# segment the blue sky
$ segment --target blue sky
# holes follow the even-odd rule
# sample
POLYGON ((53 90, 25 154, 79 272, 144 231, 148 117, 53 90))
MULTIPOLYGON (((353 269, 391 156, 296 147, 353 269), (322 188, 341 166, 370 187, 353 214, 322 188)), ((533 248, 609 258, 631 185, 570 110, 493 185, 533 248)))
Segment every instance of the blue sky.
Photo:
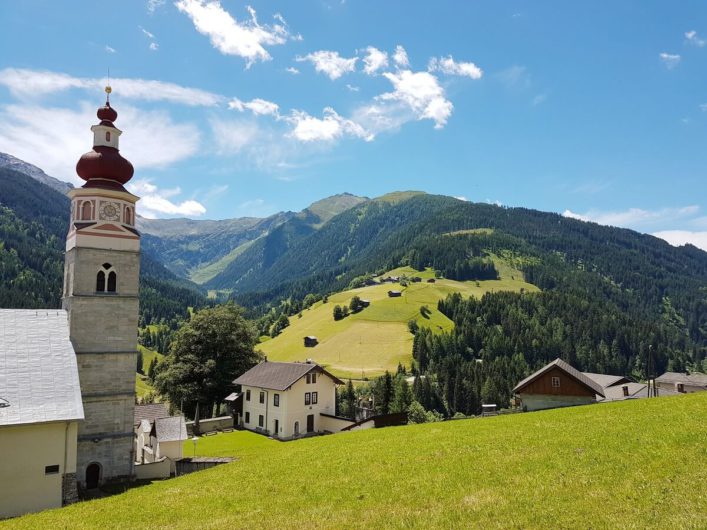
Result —
POLYGON ((707 249, 707 5, 703 2, 471 2, 394 2, 323 0, 309 2, 208 0, 101 2, 24 1, 0 3, 0 50, 0 149, 41 167, 54 176, 79 184, 72 167, 81 154, 91 148, 91 131, 109 67, 123 155, 137 166, 132 189, 143 197, 142 214, 160 217, 222 218, 301 209, 317 199, 345 191, 370 197, 405 188, 557 212, 662 235, 672 242, 692 241, 707 249))

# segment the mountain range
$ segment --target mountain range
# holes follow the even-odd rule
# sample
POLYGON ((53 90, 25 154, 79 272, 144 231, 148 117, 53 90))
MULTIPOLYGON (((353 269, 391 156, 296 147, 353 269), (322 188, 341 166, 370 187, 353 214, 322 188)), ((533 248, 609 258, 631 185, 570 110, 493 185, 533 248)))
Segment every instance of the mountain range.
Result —
MULTIPOLYGON (((184 314, 187 307, 205 303, 205 293, 235 300, 260 315, 286 299, 300 301, 308 294, 323 295, 344 289, 362 278, 403 265, 430 266, 451 276, 481 256, 500 256, 543 291, 575 292, 580 299, 595 300, 622 314, 638 316, 645 321, 668 319, 689 341, 690 354, 701 361, 707 349, 707 253, 691 245, 675 247, 658 238, 628 230, 598 225, 530 209, 501 207, 419 192, 396 192, 372 199, 343 193, 317 202, 300 212, 283 212, 264 218, 243 218, 215 221, 139 219, 138 226, 143 235, 143 281, 145 322, 184 314)), ((13 303, 34 307, 59 305, 62 249, 68 215, 68 201, 44 182, 50 178, 39 169, 6 156, 14 169, 0 168, 0 194, 3 249, 1 253, 2 304, 13 303)))

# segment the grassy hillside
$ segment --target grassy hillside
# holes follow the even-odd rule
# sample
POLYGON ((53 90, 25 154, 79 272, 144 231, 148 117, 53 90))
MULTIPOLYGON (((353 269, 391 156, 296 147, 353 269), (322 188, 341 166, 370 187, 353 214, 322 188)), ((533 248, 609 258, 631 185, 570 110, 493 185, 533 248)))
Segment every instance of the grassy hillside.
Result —
POLYGON ((213 469, 135 489, 123 494, 5 522, 4 528, 381 528, 437 527, 454 528, 707 528, 707 474, 705 440, 707 436, 707 393, 671 397, 578 407, 568 409, 347 433, 283 443, 253 444, 239 433, 200 439, 197 452, 204 455, 213 448, 222 455, 232 435, 231 453, 239 460, 213 469))
POLYGON ((157 358, 158 362, 160 362, 164 359, 164 355, 138 344, 138 349, 142 352, 143 358, 143 365, 142 365, 144 376, 136 372, 136 394, 138 398, 144 398, 148 393, 155 392, 147 376, 150 364, 153 358, 157 358))
POLYGON ((423 278, 423 282, 411 284, 405 288, 389 283, 350 290, 330 296, 326 304, 320 302, 302 313, 302 318, 290 317, 290 326, 275 338, 262 343, 259 347, 271 360, 293 361, 311 358, 330 369, 336 376, 356 379, 381 375, 386 370, 394 371, 399 362, 410 367, 413 335, 408 331, 407 321, 415 320, 422 326, 436 330, 449 330, 454 324, 437 310, 437 301, 457 291, 464 296, 482 296, 485 292, 506 290, 513 291, 537 291, 536 287, 522 280, 522 273, 505 265, 499 267, 501 280, 473 282, 461 282, 450 280, 437 280, 434 284, 424 281, 435 276, 430 269, 421 273, 408 267, 396 269, 385 275, 415 275, 423 278), (370 306, 339 321, 334 321, 332 313, 335 305, 348 305, 354 294, 371 302, 370 306), (315 335, 320 343, 314 348, 303 347, 303 336, 315 335), (403 290, 400 298, 388 298, 388 290, 403 290), (421 314, 420 308, 425 304, 430 310, 426 317, 421 314))

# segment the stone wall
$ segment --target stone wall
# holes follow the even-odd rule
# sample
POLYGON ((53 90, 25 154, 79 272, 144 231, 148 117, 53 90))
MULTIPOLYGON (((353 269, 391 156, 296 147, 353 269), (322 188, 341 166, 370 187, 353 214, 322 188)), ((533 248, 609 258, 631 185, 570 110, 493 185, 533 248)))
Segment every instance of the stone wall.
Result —
POLYGON ((79 499, 78 495, 77 478, 76 473, 65 473, 62 478, 62 505, 64 506, 78 502, 79 499))

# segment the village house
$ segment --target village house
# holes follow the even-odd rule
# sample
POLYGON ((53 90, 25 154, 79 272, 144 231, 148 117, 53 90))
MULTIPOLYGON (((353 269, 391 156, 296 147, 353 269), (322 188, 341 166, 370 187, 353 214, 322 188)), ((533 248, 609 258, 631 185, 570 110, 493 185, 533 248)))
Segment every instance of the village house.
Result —
POLYGON ((188 437, 184 416, 170 416, 165 404, 157 404, 135 405, 135 434, 136 474, 141 478, 166 478, 176 473, 176 461, 183 457, 182 449, 183 443, 188 437), (163 466, 146 466, 146 464, 153 464, 166 461, 163 466))
POLYGON ((24 310, 0 309, 0 519, 61 506, 77 499, 76 465, 78 427, 84 415, 76 356, 69 337, 69 325, 66 312, 61 310, 24 310))
POLYGON ((605 396, 603 388, 593 380, 564 361, 558 358, 518 383, 513 391, 521 401, 524 410, 530 411, 594 403, 605 396))
POLYGON ((707 391, 707 374, 697 373, 687 373, 667 372, 655 379, 659 393, 670 391, 680 393, 689 393, 701 391, 707 391))
POLYGON ((264 433, 282 439, 289 439, 308 434, 330 432, 336 432, 352 423, 335 418, 335 389, 342 381, 311 361, 300 363, 270 362, 266 360, 251 369, 235 380, 234 384, 241 386, 242 404, 242 411, 238 413, 237 423, 246 429, 264 433))
POLYGON ((401 297, 402 294, 401 291, 397 290, 389 290, 388 292, 388 296, 391 297, 401 297))
POLYGON ((304 339, 304 347, 314 347, 318 345, 318 340, 316 336, 305 336, 304 339))

